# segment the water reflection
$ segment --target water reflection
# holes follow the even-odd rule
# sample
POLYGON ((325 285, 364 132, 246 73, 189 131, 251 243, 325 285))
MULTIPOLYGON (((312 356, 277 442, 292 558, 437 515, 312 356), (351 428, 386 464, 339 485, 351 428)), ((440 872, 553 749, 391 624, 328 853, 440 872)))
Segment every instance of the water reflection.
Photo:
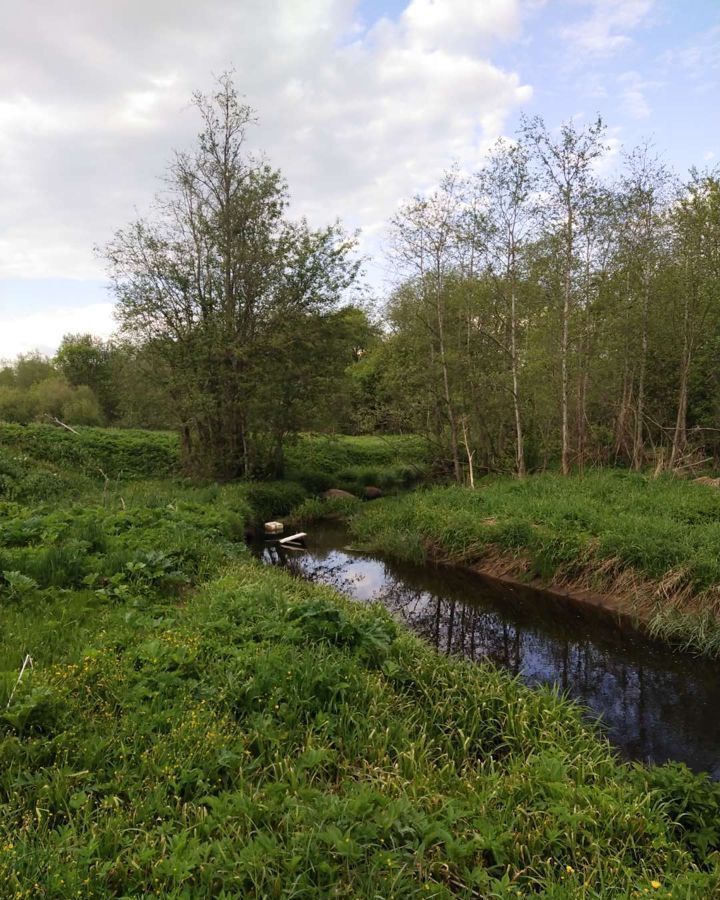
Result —
POLYGON ((285 565, 307 578, 329 584, 358 601, 380 601, 441 652, 461 654, 473 660, 489 659, 531 684, 555 684, 604 720, 610 739, 626 757, 652 762, 683 760, 693 769, 709 771, 716 780, 720 776, 720 665, 682 656, 637 635, 623 633, 603 619, 524 591, 499 591, 475 576, 431 567, 417 567, 389 562, 343 549, 347 539, 340 529, 327 528, 314 531, 308 550, 281 553, 266 546, 264 553, 266 561, 285 565))

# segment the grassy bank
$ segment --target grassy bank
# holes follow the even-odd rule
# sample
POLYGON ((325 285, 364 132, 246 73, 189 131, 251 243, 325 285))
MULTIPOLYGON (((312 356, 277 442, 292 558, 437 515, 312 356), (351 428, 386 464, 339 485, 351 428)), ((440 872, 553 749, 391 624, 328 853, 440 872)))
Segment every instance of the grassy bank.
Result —
POLYGON ((720 490, 670 477, 657 479, 613 469, 567 479, 550 473, 521 480, 505 479, 485 480, 478 489, 443 488, 421 491, 365 508, 352 525, 359 542, 410 561, 432 559, 453 564, 478 567, 492 574, 561 585, 574 589, 608 592, 647 623, 653 632, 714 656, 720 654, 720 490))
POLYGON ((0 689, 0 879, 7 897, 175 897, 288 896, 426 897, 474 896, 627 897, 648 891, 663 896, 707 898, 720 889, 717 861, 720 790, 679 766, 651 770, 617 764, 607 744, 581 722, 576 708, 545 691, 530 691, 494 669, 438 657, 377 610, 350 606, 328 590, 293 580, 283 573, 237 559, 230 571, 181 600, 157 585, 126 597, 94 597, 83 613, 60 595, 65 628, 46 628, 47 609, 21 597, 4 605, 11 618, 0 645, 0 665, 7 673, 0 689), (32 649, 35 663, 5 710, 21 652, 32 649))

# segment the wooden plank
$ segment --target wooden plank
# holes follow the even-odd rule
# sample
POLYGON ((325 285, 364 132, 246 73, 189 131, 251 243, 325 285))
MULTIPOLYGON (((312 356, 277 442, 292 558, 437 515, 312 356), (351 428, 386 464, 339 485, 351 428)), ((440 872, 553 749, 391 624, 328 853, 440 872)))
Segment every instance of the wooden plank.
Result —
POLYGON ((308 535, 304 532, 300 532, 286 537, 279 540, 278 543, 283 545, 293 543, 299 542, 305 539, 308 535))

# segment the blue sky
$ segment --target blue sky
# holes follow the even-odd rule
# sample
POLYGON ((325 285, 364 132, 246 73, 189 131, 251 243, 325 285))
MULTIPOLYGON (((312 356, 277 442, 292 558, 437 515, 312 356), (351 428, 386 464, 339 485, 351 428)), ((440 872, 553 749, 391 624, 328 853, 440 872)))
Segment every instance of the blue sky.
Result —
POLYGON ((370 267, 372 284, 380 294, 384 288, 382 257, 384 225, 404 196, 430 188, 453 160, 471 169, 496 137, 514 132, 522 113, 543 116, 551 127, 570 117, 589 118, 600 112, 608 125, 611 169, 621 144, 631 146, 649 138, 674 169, 720 164, 720 2, 713 0, 363 0, 208 0, 203 5, 187 0, 109 0, 101 5, 91 0, 37 0, 34 28, 27 28, 27 7, 5 12, 0 42, 0 349, 0 359, 36 348, 51 353, 65 331, 89 330, 107 335, 112 329, 112 301, 104 286, 102 262, 92 251, 138 212, 145 212, 173 147, 188 146, 197 127, 186 101, 192 90, 210 86, 212 74, 234 66, 238 85, 259 113, 261 125, 253 139, 287 175, 297 211, 319 224, 338 217, 363 231, 363 250, 379 261, 370 267))

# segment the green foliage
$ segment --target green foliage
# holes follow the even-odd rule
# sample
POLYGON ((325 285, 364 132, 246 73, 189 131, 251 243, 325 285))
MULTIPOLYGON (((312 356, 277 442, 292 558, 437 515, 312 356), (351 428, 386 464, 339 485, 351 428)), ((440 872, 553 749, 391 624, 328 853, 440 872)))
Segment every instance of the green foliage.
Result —
POLYGON ((388 490, 411 486, 427 476, 431 455, 430 447, 425 440, 413 435, 361 436, 357 437, 313 435, 300 435, 286 449, 286 474, 289 479, 299 482, 313 495, 332 488, 339 488, 354 493, 361 493, 364 486, 373 485, 388 490))
POLYGON ((62 369, 55 366, 54 362, 38 354, 18 357, 14 364, 0 370, 0 423, 5 422, 24 424, 49 416, 59 418, 72 425, 98 425, 104 419, 96 392, 86 383, 75 382, 65 377, 62 369))
POLYGON ((281 173, 247 149, 247 133, 255 114, 242 100, 229 73, 224 73, 211 95, 193 94, 202 130, 192 151, 176 154, 152 216, 119 230, 104 250, 122 332, 150 353, 182 424, 181 451, 185 468, 194 475, 227 481, 240 477, 282 477, 284 440, 308 425, 327 425, 323 411, 333 407, 336 382, 352 359, 361 313, 348 311, 361 262, 354 257, 356 239, 344 231, 339 222, 313 230, 305 219, 293 221, 288 217, 289 192, 281 173))
POLYGON ((8 447, 54 465, 97 477, 101 470, 109 477, 161 477, 174 473, 178 467, 178 438, 172 433, 111 429, 79 428, 77 434, 49 425, 33 425, 24 427, 0 423, 0 447, 8 447))
POLYGON ((37 413, 37 406, 35 398, 27 391, 13 386, 0 386, 0 422, 26 423, 34 419, 37 413))
MULTIPOLYGON (((115 363, 120 351, 111 344, 88 334, 66 334, 63 339, 54 359, 55 365, 70 385, 84 388, 89 391, 97 410, 97 421, 102 417, 107 421, 112 421, 117 411, 117 398, 118 386, 116 381, 115 363)), ((85 399, 86 408, 80 411, 73 407, 66 413, 69 421, 87 425, 96 423, 96 421, 87 421, 88 415, 87 405, 89 401, 85 399)))
MULTIPOLYGON (((483 896, 626 897, 659 883, 680 898, 705 898, 719 891, 720 799, 713 785, 681 767, 620 766, 608 745, 571 704, 547 690, 531 691, 495 669, 439 656, 400 628, 384 610, 347 603, 330 591, 253 563, 241 543, 247 519, 292 505, 305 493, 295 484, 249 483, 201 485, 166 479, 95 482, 78 475, 61 502, 0 502, 0 883, 7 897, 208 896, 483 896), (17 681, 21 663, 28 652, 34 661, 17 681)), ((691 521, 708 522, 708 503, 689 497, 678 515, 691 521)), ((19 485, 42 464, 8 458, 19 485)), ((350 441, 343 465, 383 464, 356 457, 364 442, 350 441)), ((592 516, 565 508, 565 520, 588 529, 592 516)), ((515 547, 527 537, 522 527, 498 528, 515 547)), ((461 535, 472 535, 472 515, 456 523, 461 535)), ((375 509, 395 509, 405 501, 385 501, 375 509)), ((423 503, 442 491, 414 494, 423 503)))
POLYGON ((303 524, 308 524, 323 520, 331 519, 348 520, 359 511, 361 502, 358 498, 337 497, 321 498, 312 497, 307 499, 293 510, 292 515, 293 521, 303 524))
POLYGON ((30 511, 0 518, 0 598, 18 600, 39 592, 47 599, 55 598, 55 589, 74 590, 89 588, 108 598, 140 597, 148 591, 161 589, 173 592, 180 586, 212 570, 234 555, 233 542, 242 538, 242 520, 238 523, 229 510, 221 508, 210 509, 187 501, 164 507, 120 510, 79 506, 48 512, 30 511))
POLYGON ((49 463, 40 462, 16 451, 8 451, 0 448, 0 501, 11 501, 26 502, 51 500, 90 490, 93 483, 83 475, 61 470, 49 463))
MULTIPOLYGON (((77 643, 56 632, 55 643, 41 649, 0 721, 0 876, 7 896, 243 896, 296 896, 420 897, 483 896, 624 897, 652 889, 655 880, 677 897, 705 898, 717 892, 718 796, 704 780, 674 766, 654 770, 618 765, 605 741, 581 721, 577 709, 547 690, 533 692, 488 666, 439 657, 396 625, 383 610, 350 605, 327 590, 294 580, 283 573, 244 562, 178 606, 151 599, 143 609, 124 603, 103 606, 77 643)), ((39 619, 16 616, 10 609, 12 634, 0 646, 0 666, 10 669, 18 648, 34 638, 39 619)), ((13 679, 1 681, 0 702, 13 679)))
POLYGON ((286 481, 284 482, 245 482, 239 488, 250 506, 257 521, 266 521, 273 516, 285 516, 302 503, 308 494, 302 485, 286 481))

